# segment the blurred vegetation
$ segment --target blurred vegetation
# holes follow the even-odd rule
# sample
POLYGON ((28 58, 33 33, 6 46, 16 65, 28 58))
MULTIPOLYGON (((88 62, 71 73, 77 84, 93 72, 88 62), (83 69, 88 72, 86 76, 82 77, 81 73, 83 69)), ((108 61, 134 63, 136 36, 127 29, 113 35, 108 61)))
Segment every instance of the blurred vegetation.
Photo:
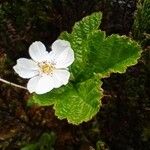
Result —
POLYGON ((28 144, 28 145, 20 149, 23 150, 54 150, 53 146, 55 142, 56 138, 55 134, 52 132, 50 133, 43 133, 37 142, 32 144, 28 144))
POLYGON ((148 45, 150 42, 150 1, 148 0, 138 0, 137 6, 137 10, 135 14, 135 19, 133 27, 133 35, 134 39, 138 40, 139 41, 140 41, 143 46, 148 45))
POLYGON ((76 127, 68 124, 65 120, 61 121, 57 120, 54 116, 53 110, 49 107, 35 108, 30 109, 26 107, 26 100, 29 95, 24 91, 1 84, 0 89, 0 149, 7 150, 19 149, 28 143, 36 143, 43 132, 52 131, 56 133, 57 138, 54 145, 54 149, 69 150, 87 150, 91 148, 106 150, 109 148, 113 150, 150 150, 150 93, 149 89, 150 77, 150 52, 148 47, 149 45, 150 17, 149 0, 139 0, 137 7, 136 14, 134 19, 133 15, 136 8, 136 0, 35 0, 1 0, 0 5, 0 76, 4 77, 4 78, 23 85, 26 81, 19 78, 13 72, 12 67, 18 57, 28 57, 28 48, 31 43, 36 40, 44 42, 48 47, 59 35, 64 30, 70 31, 74 23, 92 12, 101 10, 103 13, 103 19, 101 27, 104 30, 109 34, 116 33, 130 35, 131 31, 134 39, 142 43, 143 49, 143 55, 136 66, 130 67, 124 75, 112 74, 110 78, 104 79, 103 87, 105 96, 103 100, 103 105, 98 115, 89 122, 76 127))

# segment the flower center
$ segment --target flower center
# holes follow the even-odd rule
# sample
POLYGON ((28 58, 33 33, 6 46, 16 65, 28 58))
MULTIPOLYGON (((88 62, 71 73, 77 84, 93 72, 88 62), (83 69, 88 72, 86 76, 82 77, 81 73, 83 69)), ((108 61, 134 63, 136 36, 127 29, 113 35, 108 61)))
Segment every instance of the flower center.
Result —
POLYGON ((54 69, 54 65, 51 64, 46 62, 43 62, 39 64, 40 69, 42 73, 48 74, 52 73, 54 69))

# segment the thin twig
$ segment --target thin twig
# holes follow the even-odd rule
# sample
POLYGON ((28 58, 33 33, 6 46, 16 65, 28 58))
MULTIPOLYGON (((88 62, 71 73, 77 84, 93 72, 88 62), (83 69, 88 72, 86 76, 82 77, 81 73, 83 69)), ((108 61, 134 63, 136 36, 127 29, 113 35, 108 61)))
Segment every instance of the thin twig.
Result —
POLYGON ((9 84, 11 86, 12 86, 23 89, 27 90, 27 88, 23 86, 10 82, 1 78, 0 77, 0 81, 4 83, 9 84))

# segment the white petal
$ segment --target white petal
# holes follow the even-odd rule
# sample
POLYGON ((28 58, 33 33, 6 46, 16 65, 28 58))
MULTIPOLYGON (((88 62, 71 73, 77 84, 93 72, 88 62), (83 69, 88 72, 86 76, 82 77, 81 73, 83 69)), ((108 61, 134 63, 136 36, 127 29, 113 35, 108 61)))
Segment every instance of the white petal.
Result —
POLYGON ((69 81, 70 73, 66 70, 56 70, 53 72, 53 76, 52 76, 54 84, 54 87, 57 88, 63 85, 66 85, 69 81))
POLYGON ((67 70, 56 70, 54 71, 52 76, 48 75, 40 76, 42 77, 38 76, 31 78, 28 82, 27 87, 30 93, 34 92, 38 94, 42 94, 46 93, 50 91, 54 88, 58 88, 63 85, 66 85, 67 84, 69 80, 70 74, 67 70))
POLYGON ((23 68, 25 68, 31 70, 38 70, 39 67, 38 67, 37 63, 30 59, 23 58, 19 58, 17 61, 17 65, 18 65, 23 68))
POLYGON ((35 93, 36 92, 38 94, 42 94, 46 93, 50 91, 54 88, 54 83, 51 76, 47 75, 43 76, 39 79, 37 86, 36 87, 35 93))
POLYGON ((64 48, 67 47, 71 47, 69 42, 67 41, 58 39, 59 40, 55 40, 57 41, 53 42, 52 46, 52 50, 59 52, 60 51, 61 53, 63 46, 64 48))
POLYGON ((36 88, 41 77, 40 76, 36 76, 32 78, 28 81, 27 86, 27 88, 29 91, 31 93, 35 92, 36 88))
POLYGON ((17 64, 17 66, 16 64, 13 68, 18 75, 23 78, 27 79, 31 78, 35 76, 39 73, 38 70, 33 70, 29 68, 25 68, 24 65, 22 68, 22 66, 17 64))
POLYGON ((74 60, 74 53, 69 42, 64 40, 56 40, 52 45, 52 50, 49 54, 51 59, 55 62, 56 66, 54 67, 59 68, 66 68, 72 64, 74 60))
POLYGON ((47 60, 45 58, 47 57, 48 53, 46 50, 46 48, 42 42, 38 41, 37 41, 33 43, 32 43, 29 48, 29 53, 31 57, 33 60, 39 62, 47 60))

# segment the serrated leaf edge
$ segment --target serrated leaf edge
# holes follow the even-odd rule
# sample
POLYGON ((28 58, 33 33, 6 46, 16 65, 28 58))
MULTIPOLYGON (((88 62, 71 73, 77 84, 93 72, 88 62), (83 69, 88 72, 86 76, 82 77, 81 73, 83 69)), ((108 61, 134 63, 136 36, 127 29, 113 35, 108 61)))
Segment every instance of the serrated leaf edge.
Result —
POLYGON ((131 39, 131 38, 124 35, 121 36, 116 34, 113 34, 109 36, 104 39, 105 40, 107 40, 107 38, 111 38, 113 36, 117 36, 115 37, 127 39, 130 41, 128 42, 134 43, 135 46, 138 47, 139 50, 136 56, 137 56, 135 60, 133 60, 131 64, 125 64, 127 65, 122 67, 122 71, 120 71, 113 69, 109 69, 111 70, 107 73, 102 74, 104 73, 99 73, 101 74, 101 78, 106 78, 111 77, 109 76, 113 73, 120 73, 121 74, 126 72, 127 68, 133 66, 137 64, 139 59, 140 58, 142 53, 142 49, 140 45, 135 41, 131 39))
MULTIPOLYGON (((86 118, 80 122, 77 123, 72 121, 70 118, 69 116, 69 118, 60 116, 56 108, 55 104, 54 103, 53 108, 55 111, 55 116, 57 116, 57 118, 61 120, 66 119, 69 124, 78 125, 84 122, 88 122, 90 120, 96 115, 100 108, 101 104, 101 99, 103 96, 103 90, 101 86, 102 86, 103 82, 101 81, 99 85, 100 87, 99 91, 100 93, 99 92, 100 96, 99 101, 98 99, 99 105, 96 107, 98 107, 98 111, 96 112, 94 113, 96 114, 92 114, 91 117, 86 118)), ((99 75, 100 77, 100 74, 99 75)))

